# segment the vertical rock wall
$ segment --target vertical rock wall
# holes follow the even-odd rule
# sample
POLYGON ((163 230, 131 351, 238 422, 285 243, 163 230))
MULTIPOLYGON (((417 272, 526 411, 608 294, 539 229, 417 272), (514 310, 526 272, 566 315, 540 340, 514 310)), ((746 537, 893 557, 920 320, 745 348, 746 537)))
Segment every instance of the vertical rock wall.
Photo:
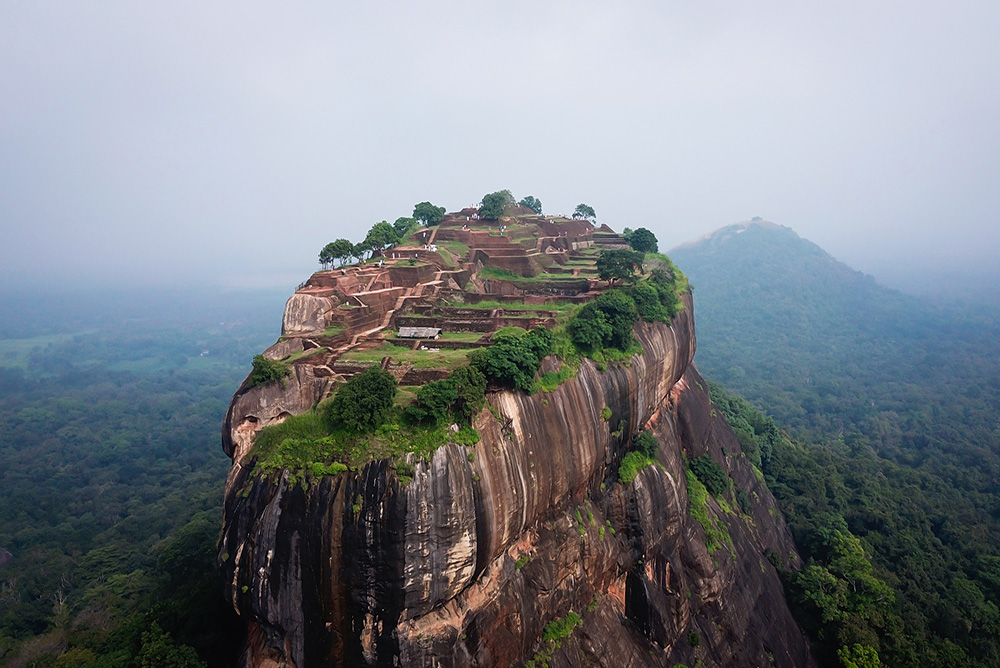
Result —
MULTIPOLYGON (((672 326, 641 324, 636 329, 644 354, 601 371, 587 360, 576 377, 549 394, 494 393, 475 423, 483 439, 475 447, 445 446, 426 460, 413 456, 414 479, 403 486, 385 461, 374 461, 362 470, 320 479, 305 489, 284 475, 257 476, 243 448, 231 447, 235 465, 228 484, 220 562, 234 606, 248 622, 246 666, 498 666, 521 665, 542 650, 553 666, 671 666, 703 659, 708 665, 810 666, 808 650, 789 613, 775 571, 762 554, 767 548, 787 558, 795 554, 791 539, 769 493, 759 483, 727 425, 715 416, 692 361, 695 345, 691 298, 672 326), (710 512, 727 531, 732 543, 709 552, 702 527, 689 513, 683 452, 693 457, 708 451, 755 500, 751 517, 725 511, 712 499, 710 512), (635 432, 651 428, 660 440, 659 460, 626 485, 618 483, 617 468, 635 432), (545 625, 573 611, 583 622, 557 647, 540 642, 545 625)), ((229 443, 239 443, 236 426, 229 425, 229 443)))

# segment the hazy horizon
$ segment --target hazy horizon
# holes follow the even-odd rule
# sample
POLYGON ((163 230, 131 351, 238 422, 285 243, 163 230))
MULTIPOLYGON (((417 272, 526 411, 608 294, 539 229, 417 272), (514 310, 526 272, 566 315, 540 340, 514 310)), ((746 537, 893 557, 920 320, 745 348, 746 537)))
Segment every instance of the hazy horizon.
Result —
POLYGON ((47 2, 11 3, 0 26, 0 223, 0 281, 10 288, 77 286, 209 285, 294 287, 314 268, 320 247, 339 236, 359 240, 374 222, 406 215, 423 199, 455 211, 500 188, 540 198, 546 213, 566 213, 585 201, 613 228, 647 226, 665 250, 720 227, 758 216, 792 228, 842 261, 892 287, 1000 291, 995 256, 1000 247, 1000 227, 993 223, 1000 206, 1000 46, 994 38, 1000 5, 966 1, 883 6, 854 2, 820 9, 788 2, 665 6, 659 3, 427 3, 394 7, 297 2, 280 6, 182 2, 159 6, 114 2, 91 6, 47 2))

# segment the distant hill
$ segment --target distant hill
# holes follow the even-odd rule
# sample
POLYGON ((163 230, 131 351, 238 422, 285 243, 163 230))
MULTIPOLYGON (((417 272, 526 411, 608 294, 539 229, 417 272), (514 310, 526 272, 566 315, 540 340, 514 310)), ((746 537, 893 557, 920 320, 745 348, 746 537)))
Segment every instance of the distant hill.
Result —
MULTIPOLYGON (((944 307, 879 285, 872 277, 853 270, 789 228, 762 220, 727 226, 669 252, 671 258, 688 276, 695 291, 699 341, 697 364, 709 375, 758 403, 790 427, 825 428, 817 414, 845 410, 844 402, 850 403, 853 424, 887 410, 893 411, 922 396, 925 381, 933 376, 937 388, 956 396, 979 393, 959 371, 979 377, 986 385, 1000 390, 1000 356, 987 351, 1000 352, 1000 331, 996 319, 977 311, 944 307)), ((928 268, 927 281, 934 281, 933 268, 928 268)))
MULTIPOLYGON (((805 626, 812 629, 821 649, 855 644, 877 648, 884 666, 940 665, 1000 666, 1000 328, 993 313, 914 297, 880 286, 873 278, 851 269, 790 229, 763 220, 732 225, 670 251, 669 256, 689 278, 694 292, 698 339, 697 364, 706 376, 745 396, 791 434, 798 443, 779 449, 763 468, 808 562, 836 571, 832 554, 821 545, 829 527, 842 520, 871 556, 879 577, 892 586, 892 612, 875 618, 863 609, 839 610, 804 569, 791 585, 805 626)), ((935 267, 927 267, 926 281, 936 281, 935 267)))

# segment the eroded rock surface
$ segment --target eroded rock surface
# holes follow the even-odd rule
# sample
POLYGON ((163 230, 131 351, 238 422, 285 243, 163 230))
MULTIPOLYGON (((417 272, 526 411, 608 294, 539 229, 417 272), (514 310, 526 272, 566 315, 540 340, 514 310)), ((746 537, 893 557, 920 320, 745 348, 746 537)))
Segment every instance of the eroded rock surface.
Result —
MULTIPOLYGON (((704 384, 692 363, 696 346, 691 296, 671 326, 641 323, 635 330, 644 354, 601 370, 586 360, 576 377, 547 394, 493 393, 474 424, 483 439, 473 447, 440 447, 428 460, 412 456, 413 478, 404 485, 386 461, 374 461, 359 471, 327 476, 305 489, 286 474, 257 475, 247 454, 255 426, 226 420, 224 442, 235 463, 227 488, 220 561, 232 603, 247 622, 246 666, 520 666, 547 647, 540 641, 546 624, 575 612, 583 621, 548 657, 551 666, 673 666, 677 664, 737 666, 808 666, 814 663, 785 603, 779 578, 764 554, 769 549, 788 563, 795 558, 794 544, 769 492, 761 485, 727 425, 712 409, 704 384), (709 550, 703 528, 690 514, 684 459, 708 452, 754 501, 749 517, 709 501, 710 512, 732 541, 709 550), (628 486, 618 483, 618 465, 635 433, 651 428, 661 443, 656 465, 644 469, 628 486)), ((330 391, 331 378, 296 365, 294 377, 284 387, 253 388, 236 397, 229 414, 270 422, 307 409, 330 391)), ((318 330, 320 323, 305 315, 296 317, 318 330)))

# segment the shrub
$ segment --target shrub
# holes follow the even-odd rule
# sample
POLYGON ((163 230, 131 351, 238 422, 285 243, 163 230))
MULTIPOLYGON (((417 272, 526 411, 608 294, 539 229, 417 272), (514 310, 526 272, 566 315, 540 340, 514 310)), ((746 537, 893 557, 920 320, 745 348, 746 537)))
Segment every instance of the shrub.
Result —
POLYGON ((719 465, 707 454, 694 459, 689 462, 689 467, 698 479, 713 496, 718 496, 725 492, 728 487, 729 481, 728 477, 719 465))
POLYGON ((629 484, 633 481, 640 471, 653 463, 653 461, 649 456, 637 451, 633 451, 626 454, 623 458, 620 465, 618 479, 623 484, 629 484))
POLYGON ((540 326, 523 335, 509 334, 495 335, 493 344, 489 347, 475 350, 469 354, 470 365, 483 374, 486 379, 509 389, 529 390, 540 367, 541 359, 551 351, 554 337, 551 332, 540 326))
POLYGON ((635 301, 622 290, 613 289, 605 291, 596 299, 585 306, 568 326, 573 342, 583 351, 594 351, 601 348, 613 347, 623 351, 627 350, 632 342, 632 329, 638 317, 635 301))
POLYGON ((327 416, 329 423, 334 426, 341 425, 349 430, 357 432, 371 431, 382 425, 387 420, 393 407, 397 383, 392 375, 378 367, 372 366, 352 378, 340 388, 329 405, 327 416))
POLYGON ((669 322, 670 316, 668 309, 662 304, 660 292, 650 282, 646 281, 633 287, 629 293, 635 303, 639 315, 645 322, 669 322))
POLYGON ((247 387, 252 387, 282 380, 291 374, 291 369, 285 364, 277 360, 273 360, 258 354, 253 357, 252 366, 252 370, 247 380, 247 387))
POLYGON ((652 432, 647 430, 643 430, 637 435, 635 440, 634 449, 639 452, 650 458, 654 458, 656 456, 659 446, 658 440, 652 432))

